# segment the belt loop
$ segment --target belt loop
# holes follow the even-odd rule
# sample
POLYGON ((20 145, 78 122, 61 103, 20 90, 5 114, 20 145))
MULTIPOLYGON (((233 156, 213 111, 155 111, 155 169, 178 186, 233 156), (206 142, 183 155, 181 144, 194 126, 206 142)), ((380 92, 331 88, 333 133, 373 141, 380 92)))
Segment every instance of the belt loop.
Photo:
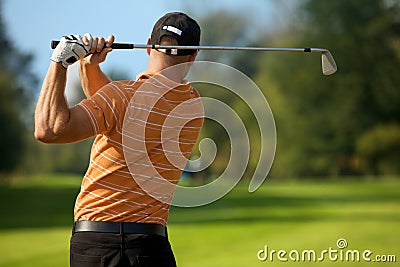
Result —
POLYGON ((124 248, 124 223, 122 222, 119 223, 120 233, 120 260, 122 263, 123 258, 124 248))
POLYGON ((122 236, 124 232, 124 230, 123 227, 124 229, 123 223, 124 222, 120 222, 120 235, 122 236))

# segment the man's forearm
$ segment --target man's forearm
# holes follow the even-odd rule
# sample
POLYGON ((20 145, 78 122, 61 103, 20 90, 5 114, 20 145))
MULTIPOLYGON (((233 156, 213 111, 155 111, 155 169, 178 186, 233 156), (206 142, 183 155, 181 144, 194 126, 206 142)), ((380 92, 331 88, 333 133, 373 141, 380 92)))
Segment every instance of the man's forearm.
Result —
POLYGON ((70 111, 64 94, 66 81, 66 76, 67 70, 59 63, 51 62, 50 66, 43 83, 42 88, 35 111, 35 137, 40 140, 49 140, 63 131, 70 118, 70 111))
POLYGON ((98 64, 89 64, 81 61, 80 64, 80 75, 81 83, 85 96, 88 98, 93 95, 101 88, 105 85, 111 82, 111 80, 107 75, 103 73, 98 64))

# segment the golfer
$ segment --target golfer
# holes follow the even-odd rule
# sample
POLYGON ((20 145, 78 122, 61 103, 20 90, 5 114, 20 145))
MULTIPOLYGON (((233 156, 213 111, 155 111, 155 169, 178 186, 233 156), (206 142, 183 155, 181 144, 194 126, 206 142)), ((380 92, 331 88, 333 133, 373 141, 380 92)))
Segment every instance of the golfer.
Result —
MULTIPOLYGON (((148 49, 149 60, 147 70, 137 76, 136 81, 112 81, 101 71, 99 64, 105 60, 114 41, 113 35, 105 39, 87 34, 83 37, 76 35, 63 37, 53 53, 50 65, 42 86, 35 113, 35 138, 46 143, 66 143, 79 141, 95 136, 88 169, 82 181, 81 190, 76 200, 74 211, 74 223, 70 246, 70 266, 155 266, 160 267, 177 266, 168 238, 166 226, 173 192, 170 187, 178 183, 184 165, 189 157, 200 131, 203 120, 203 109, 198 92, 183 79, 190 67, 179 68, 175 71, 164 71, 173 66, 183 65, 190 66, 197 56, 197 50, 148 49), (86 98, 74 107, 69 107, 64 95, 67 67, 79 60, 81 82, 86 98), (179 154, 179 164, 172 158, 179 154), (133 127, 123 128, 127 122, 133 127)), ((200 27, 193 19, 183 13, 176 12, 166 14, 156 22, 147 44, 198 46, 200 38, 200 27)))

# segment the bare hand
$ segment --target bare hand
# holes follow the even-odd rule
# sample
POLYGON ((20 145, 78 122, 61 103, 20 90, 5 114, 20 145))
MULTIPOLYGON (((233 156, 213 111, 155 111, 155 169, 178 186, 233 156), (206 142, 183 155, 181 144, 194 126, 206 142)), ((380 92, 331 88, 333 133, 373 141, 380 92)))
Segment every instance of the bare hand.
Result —
MULTIPOLYGON (((111 34, 106 40, 102 37, 93 37, 91 47, 89 51, 89 55, 82 59, 81 61, 84 63, 89 64, 93 64, 97 65, 105 61, 107 54, 112 51, 111 45, 113 44, 115 37, 111 34)), ((89 40, 85 37, 83 37, 83 41, 85 45, 89 45, 89 40)))

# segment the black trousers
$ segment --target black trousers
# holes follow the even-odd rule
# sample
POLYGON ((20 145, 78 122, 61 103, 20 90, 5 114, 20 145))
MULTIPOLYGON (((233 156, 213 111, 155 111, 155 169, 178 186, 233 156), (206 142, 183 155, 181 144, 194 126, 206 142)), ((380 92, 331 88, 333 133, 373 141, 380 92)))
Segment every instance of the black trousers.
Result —
POLYGON ((70 245, 70 267, 123 267, 127 266, 132 267, 176 267, 176 263, 168 238, 159 235, 141 234, 120 234, 108 233, 86 232, 77 232, 72 234, 70 245))

